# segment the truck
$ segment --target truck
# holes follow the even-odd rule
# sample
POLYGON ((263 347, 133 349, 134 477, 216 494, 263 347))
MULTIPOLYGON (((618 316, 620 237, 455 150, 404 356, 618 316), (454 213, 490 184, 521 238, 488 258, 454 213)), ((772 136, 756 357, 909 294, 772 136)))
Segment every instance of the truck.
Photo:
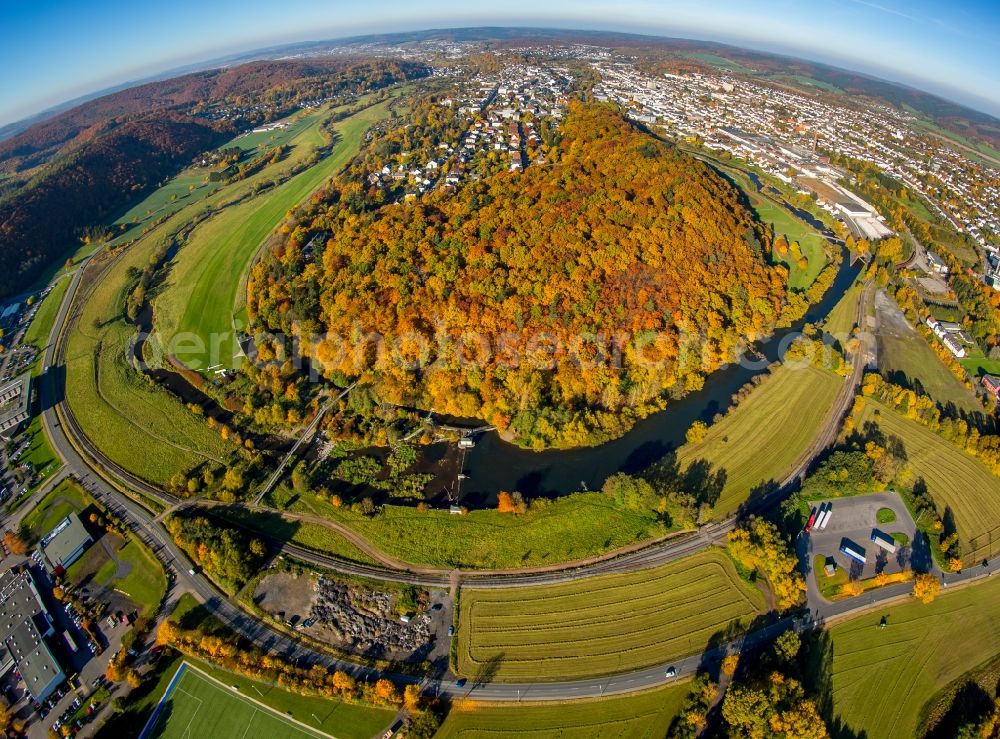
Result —
POLYGON ((78 647, 75 641, 68 630, 63 632, 63 637, 66 643, 69 648, 71 653, 74 653, 78 651, 78 647))
POLYGON ((864 565, 866 562, 865 550, 852 542, 845 541, 841 544, 840 549, 841 552, 850 558, 864 565))
POLYGON ((832 503, 828 503, 826 510, 821 519, 817 521, 817 528, 824 531, 828 524, 832 514, 832 503))
POLYGON ((882 532, 877 529, 873 529, 870 538, 872 542, 884 550, 889 553, 896 553, 896 545, 894 539, 890 536, 882 532))
POLYGON ((813 527, 817 519, 818 513, 815 508, 813 509, 804 528, 804 533, 808 535, 813 527))

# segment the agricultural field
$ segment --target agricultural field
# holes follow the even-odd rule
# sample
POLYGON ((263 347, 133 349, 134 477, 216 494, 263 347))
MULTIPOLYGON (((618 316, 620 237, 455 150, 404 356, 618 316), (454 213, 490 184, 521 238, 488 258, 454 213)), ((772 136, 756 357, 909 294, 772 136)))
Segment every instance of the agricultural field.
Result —
POLYGON ((655 569, 585 579, 558 585, 501 589, 463 588, 459 610, 457 672, 472 679, 488 670, 493 681, 562 680, 618 673, 649 667, 701 651, 724 630, 745 627, 766 608, 763 593, 741 579, 727 553, 712 549, 655 569))
MULTIPOLYGON (((251 131, 235 137, 221 147, 223 149, 227 148, 238 147, 246 152, 255 152, 261 149, 266 149, 282 145, 295 145, 302 142, 296 140, 303 131, 308 128, 315 130, 315 125, 322 116, 322 112, 299 111, 279 122, 287 124, 285 128, 258 132, 251 131)), ((317 135, 312 143, 319 144, 322 139, 317 135)))
POLYGON ((752 75, 758 73, 753 69, 745 66, 735 61, 717 54, 698 52, 690 52, 683 55, 706 63, 716 67, 743 74, 752 75))
POLYGON ((632 695, 593 700, 584 700, 561 703, 520 703, 514 711, 509 705, 460 702, 453 706, 435 739, 468 739, 510 737, 546 738, 563 736, 578 739, 602 739, 613 736, 625 739, 651 739, 665 736, 672 721, 682 709, 689 687, 683 683, 668 687, 632 695))
POLYGON ((981 462, 919 423, 907 419, 885 406, 867 398, 859 419, 858 427, 869 421, 875 421, 884 433, 899 437, 905 448, 908 464, 915 478, 922 478, 940 510, 950 509, 955 518, 965 557, 969 562, 993 555, 1000 542, 1000 530, 996 522, 1000 520, 1000 481, 981 462), (996 545, 991 548, 989 541, 991 533, 996 545))
POLYGON ((715 507, 716 517, 720 518, 730 514, 749 498, 752 490, 763 483, 780 480, 814 439, 844 380, 833 372, 813 367, 798 368, 782 365, 722 420, 709 427, 706 437, 698 443, 686 443, 678 449, 677 460, 684 468, 699 460, 706 460, 715 471, 725 469, 726 477, 721 496, 715 507))
MULTIPOLYGON (((95 271, 102 263, 107 269, 92 288, 82 308, 74 331, 68 333, 66 352, 66 399, 84 433, 115 463, 152 483, 164 485, 172 475, 205 466, 224 466, 232 457, 235 449, 174 397, 143 376, 128 360, 128 351, 136 330, 123 319, 124 302, 135 280, 130 276, 145 267, 153 255, 174 243, 177 236, 193 223, 208 217, 210 223, 248 196, 251 209, 267 209, 275 191, 253 196, 256 188, 275 179, 301 158, 305 159, 314 152, 312 146, 295 148, 284 160, 205 196, 199 201, 172 214, 119 255, 98 255, 99 264, 90 265, 95 271)), ((293 203, 285 199, 297 193, 304 196, 323 179, 312 167, 285 184, 293 187, 281 199, 281 216, 293 203)), ((232 284, 223 318, 212 316, 231 331, 232 295, 244 264, 229 263, 232 274, 216 263, 214 276, 228 275, 232 284)), ((220 290, 218 285, 200 283, 202 300, 211 301, 220 290)), ((319 143, 318 120, 301 134, 309 144, 319 143)), ((168 273, 166 291, 181 280, 191 281, 191 273, 168 273)), ((185 308, 184 295, 177 298, 175 317, 185 308)), ((329 157, 316 165, 321 169, 332 166, 329 157)), ((225 257, 225 251, 212 244, 212 253, 225 257)), ((151 337, 148 348, 154 356, 158 347, 151 337)), ((259 240, 244 255, 249 259, 259 240)), ((353 118, 339 124, 346 127, 353 118)))
POLYGON ((951 592, 945 592, 929 605, 914 601, 877 610, 834 626, 829 633, 831 643, 826 662, 821 668, 830 670, 834 717, 847 729, 843 734, 878 739, 918 735, 923 706, 942 688, 1000 652, 1000 582, 996 578, 951 592), (965 634, 974 634, 976 638, 956 638, 956 629, 965 634), (878 629, 882 616, 887 616, 887 629, 878 629))
MULTIPOLYGON (((340 138, 330 155, 261 198, 255 198, 223 210, 197 227, 178 252, 165 289, 158 294, 153 303, 159 340, 162 346, 171 347, 176 337, 197 337, 204 349, 171 352, 190 367, 201 370, 220 363, 227 368, 238 368, 240 361, 234 339, 234 312, 246 302, 237 292, 245 287, 244 275, 263 241, 278 226, 289 210, 302 201, 357 153, 363 134, 375 122, 388 115, 388 102, 383 102, 333 125, 340 138), (228 337, 218 352, 209 351, 214 337, 228 337)), ((306 141, 322 144, 318 128, 323 119, 317 119, 289 141, 295 148, 288 160, 305 160, 315 148, 306 141)))
POLYGON ((454 516, 441 509, 422 512, 411 506, 386 505, 377 517, 368 517, 307 496, 298 499, 289 507, 290 511, 320 515, 347 526, 365 537, 375 547, 398 560, 436 567, 472 569, 512 569, 548 565, 591 557, 667 534, 666 530, 653 513, 641 513, 616 507, 611 499, 601 493, 579 493, 556 499, 550 503, 531 507, 525 514, 517 516, 492 510, 470 510, 466 515, 454 516))
POLYGON ((50 292, 43 300, 39 306, 34 318, 26 331, 22 340, 24 344, 34 346, 40 350, 39 356, 32 365, 32 375, 37 376, 41 371, 41 352, 48 343, 55 319, 70 282, 69 278, 56 280, 50 292))
POLYGON ((291 739, 332 736, 365 739, 377 734, 392 723, 395 714, 393 710, 348 704, 335 700, 303 697, 217 669, 210 673, 186 661, 174 677, 143 736, 183 739, 208 736, 218 739, 270 736, 291 739))

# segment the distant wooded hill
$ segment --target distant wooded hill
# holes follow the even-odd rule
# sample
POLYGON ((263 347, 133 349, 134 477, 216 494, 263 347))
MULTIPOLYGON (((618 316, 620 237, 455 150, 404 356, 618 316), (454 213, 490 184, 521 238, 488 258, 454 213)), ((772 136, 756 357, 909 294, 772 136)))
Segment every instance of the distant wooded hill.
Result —
POLYGON ((206 71, 143 85, 98 98, 35 125, 0 144, 0 170, 8 175, 0 200, 0 297, 21 291, 52 264, 66 258, 83 229, 105 222, 203 151, 213 148, 234 134, 242 123, 255 123, 264 108, 272 118, 292 111, 301 101, 345 93, 357 93, 427 74, 424 66, 399 61, 340 59, 316 61, 255 62, 227 69, 206 71), (213 121, 200 114, 212 106, 228 102, 248 111, 244 119, 213 121))

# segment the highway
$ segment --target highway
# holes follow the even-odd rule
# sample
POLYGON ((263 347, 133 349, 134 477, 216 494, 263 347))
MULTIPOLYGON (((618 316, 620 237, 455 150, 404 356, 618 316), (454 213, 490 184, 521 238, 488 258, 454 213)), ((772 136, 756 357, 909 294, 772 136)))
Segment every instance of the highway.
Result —
MULTIPOLYGON (((384 673, 367 666, 342 660, 315 650, 267 626, 229 600, 211 581, 197 572, 152 514, 117 486, 125 485, 171 509, 186 503, 136 478, 107 459, 80 431, 64 400, 59 371, 64 336, 72 322, 72 310, 84 269, 83 263, 73 276, 43 356, 44 373, 39 384, 44 428, 54 450, 63 459, 66 471, 75 475, 89 492, 124 519, 133 531, 155 552, 181 589, 193 593, 215 617, 255 644, 300 666, 323 665, 366 679, 387 676, 398 683, 419 682, 426 691, 450 696, 502 701, 536 700, 561 700, 623 693, 656 686, 693 674, 702 666, 719 661, 725 654, 757 645, 796 625, 791 618, 780 619, 741 638, 672 663, 612 676, 571 681, 507 683, 472 678, 461 689, 446 675, 439 679, 384 673), (664 676, 668 665, 676 669, 675 679, 664 676)), ((460 573, 466 587, 505 587, 547 584, 597 575, 652 567, 684 557, 720 542, 736 526, 736 516, 707 526, 690 535, 665 541, 629 553, 551 571, 528 573, 460 573)), ((749 504, 748 513, 771 505, 804 475, 816 454, 835 438, 843 414, 849 409, 866 363, 866 352, 859 350, 854 355, 852 370, 827 417, 821 432, 774 492, 749 504)), ((283 551, 290 556, 325 569, 366 577, 445 587, 453 573, 444 570, 415 572, 350 564, 284 543, 283 551)), ((810 603, 811 617, 821 621, 869 608, 908 595, 909 585, 887 587, 865 598, 833 603, 810 603)), ((867 284, 857 312, 862 319, 873 288, 867 284)), ((991 568, 955 576, 955 582, 992 573, 991 568)))

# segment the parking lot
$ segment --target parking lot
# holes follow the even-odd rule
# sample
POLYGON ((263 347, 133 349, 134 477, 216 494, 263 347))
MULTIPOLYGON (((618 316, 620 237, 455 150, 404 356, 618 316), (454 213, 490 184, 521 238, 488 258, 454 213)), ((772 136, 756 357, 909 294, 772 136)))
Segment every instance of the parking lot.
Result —
POLYGON ((15 669, 8 672, 0 683, 0 690, 10 705, 11 713, 27 723, 27 736, 31 739, 42 739, 51 736, 50 730, 58 730, 57 722, 79 711, 81 725, 86 725, 93 716, 86 712, 92 697, 105 682, 103 676, 110 659, 120 647, 122 637, 127 628, 121 625, 110 626, 106 618, 91 627, 102 642, 94 646, 80 624, 80 617, 71 606, 52 599, 51 592, 52 582, 43 569, 32 562, 31 567, 57 634, 48 640, 48 645, 58 660, 69 680, 60 687, 58 692, 42 703, 35 703, 27 692, 24 683, 15 669), (76 648, 72 649, 62 636, 63 632, 69 634, 76 648))
POLYGON ((802 533, 798 540, 799 556, 806 569, 807 579, 826 577, 823 571, 813 572, 817 555, 832 558, 837 567, 849 573, 850 579, 868 579, 879 573, 892 574, 911 569, 934 571, 934 565, 928 543, 919 531, 903 500, 894 491, 874 494, 840 498, 811 502, 812 509, 819 510, 824 505, 832 511, 825 529, 814 526, 809 534, 802 533), (870 538, 875 530, 892 538, 894 534, 901 534, 907 543, 897 545, 893 554, 875 544, 870 538), (867 559, 863 565, 840 550, 845 543, 867 559), (888 523, 879 523, 878 514, 881 509, 889 509, 896 519, 888 523))

